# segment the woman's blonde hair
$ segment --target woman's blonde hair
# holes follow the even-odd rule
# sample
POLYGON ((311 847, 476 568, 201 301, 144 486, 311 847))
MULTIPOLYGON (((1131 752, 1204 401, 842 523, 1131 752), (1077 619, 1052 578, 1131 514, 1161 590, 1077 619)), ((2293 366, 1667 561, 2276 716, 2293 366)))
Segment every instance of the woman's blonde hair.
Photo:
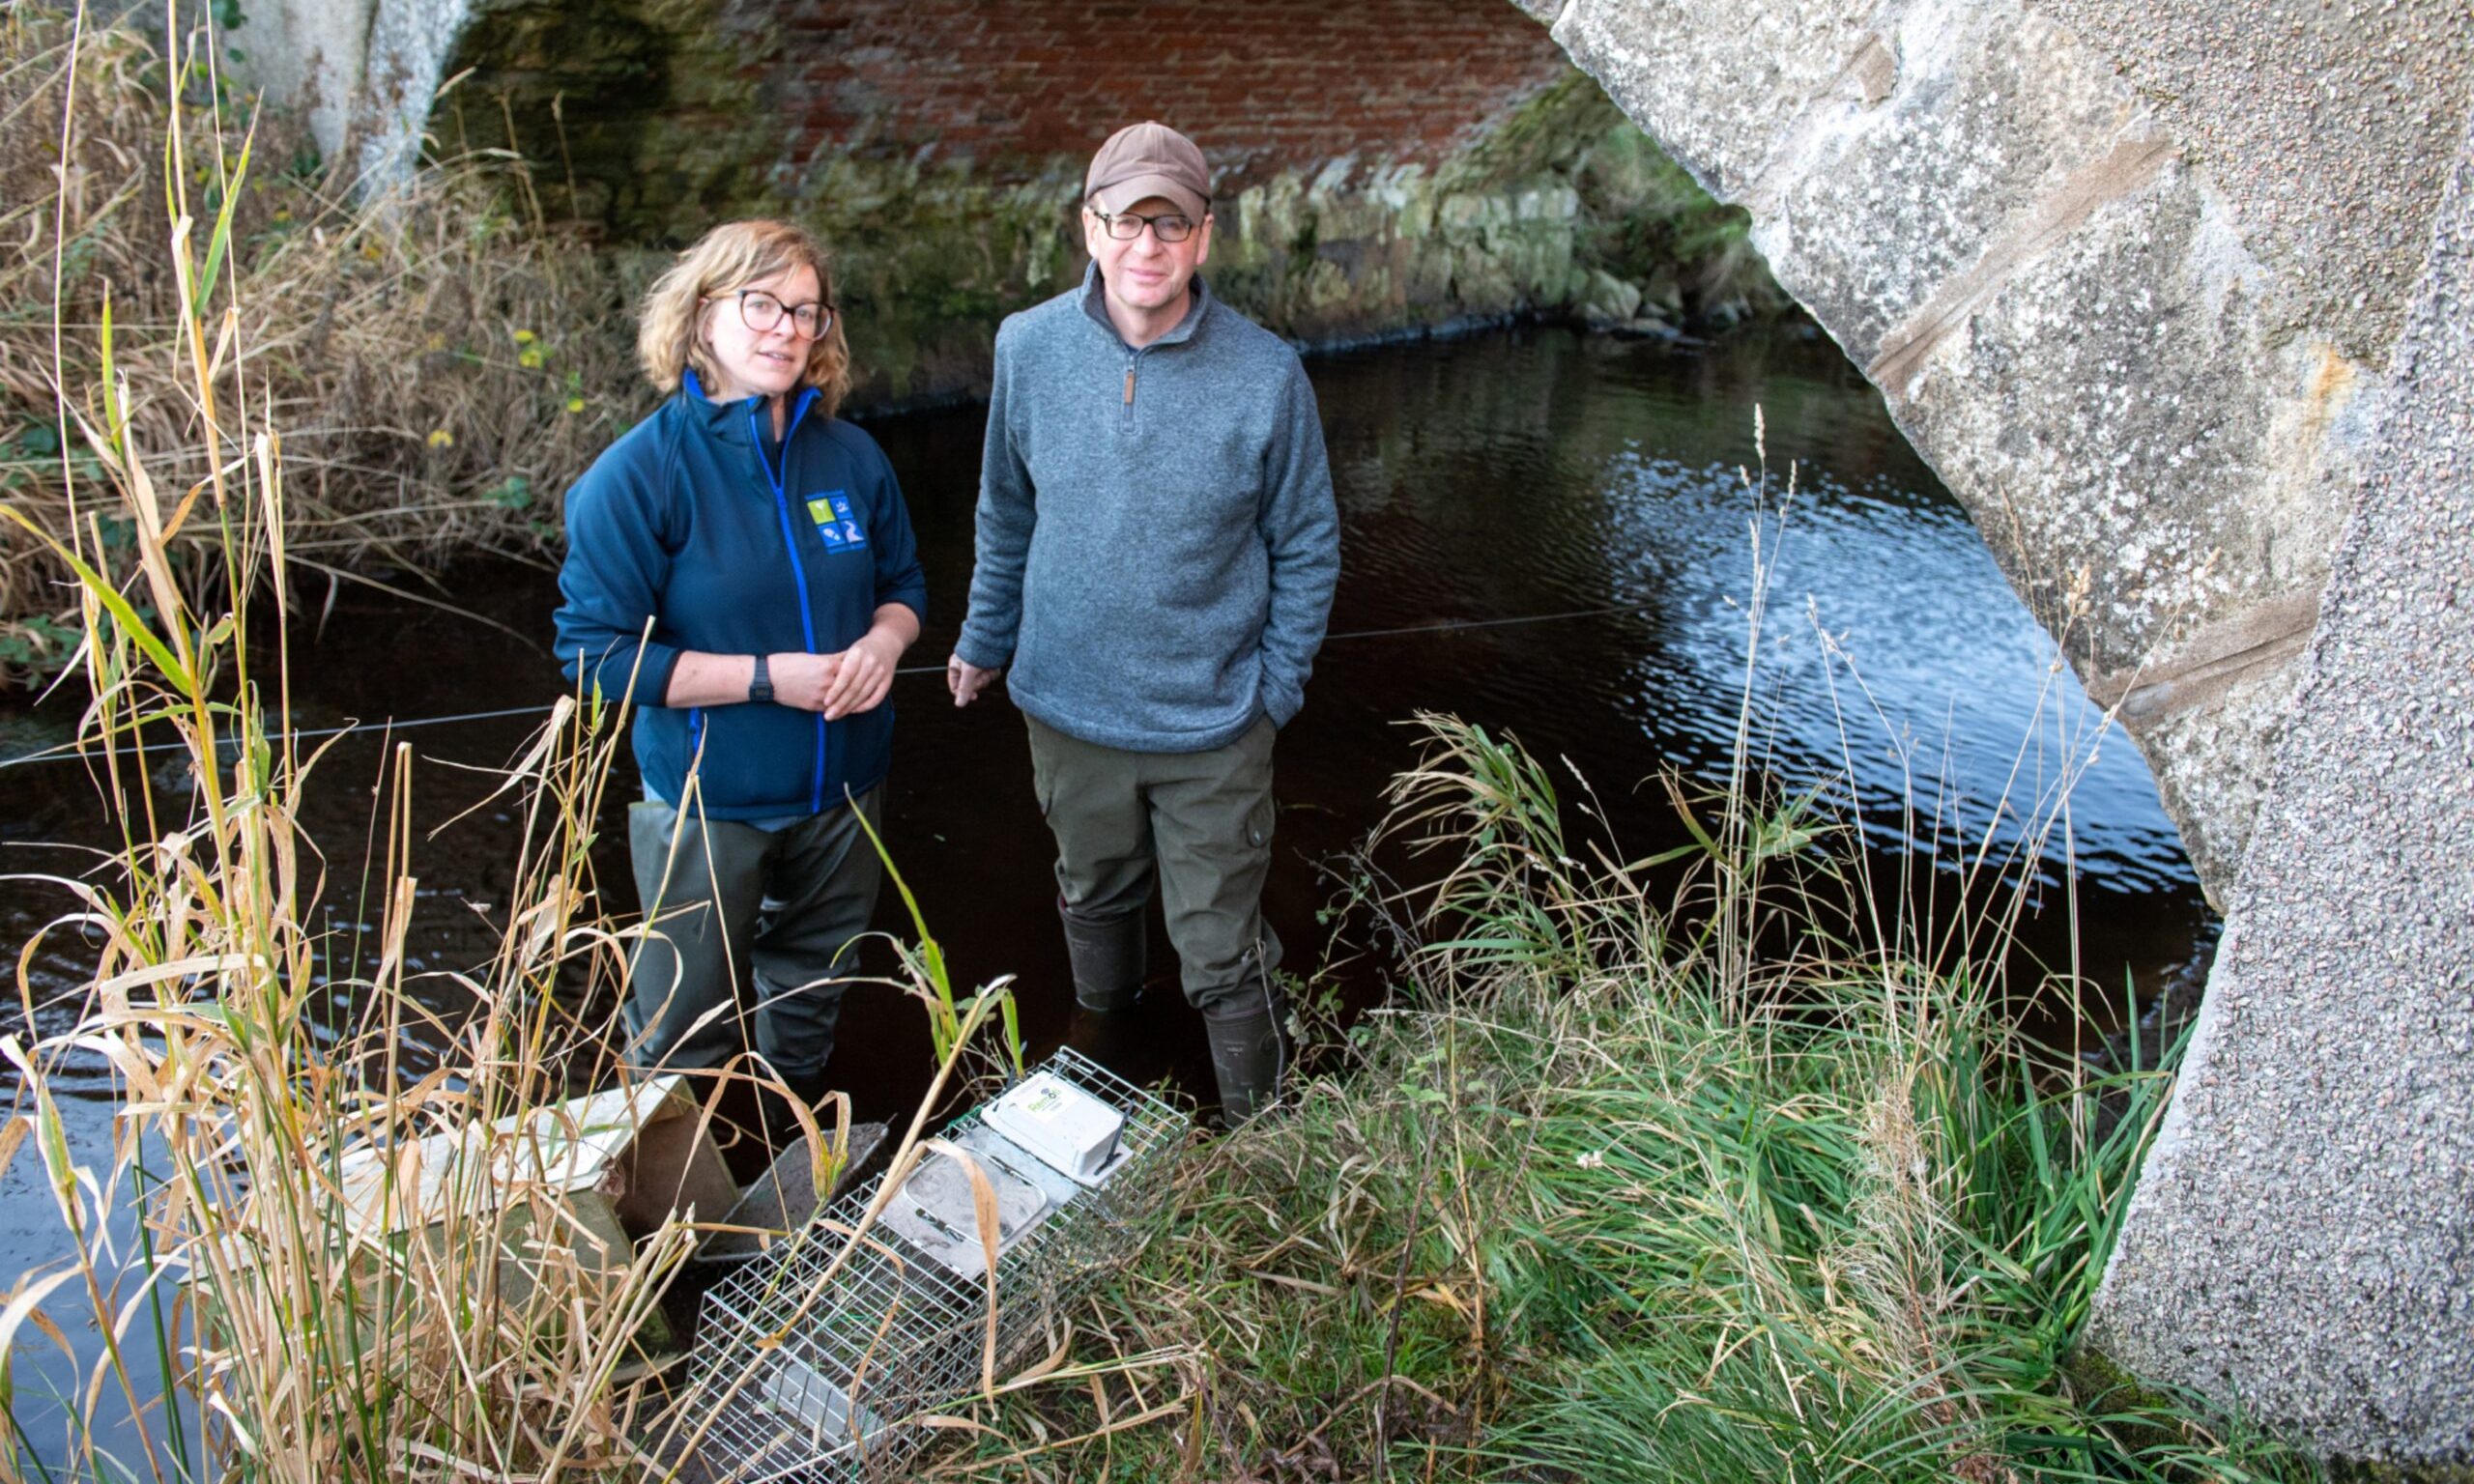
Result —
MULTIPOLYGON (((819 240, 802 227, 779 220, 757 219, 728 223, 711 229, 664 271, 647 292, 640 318, 638 349, 641 365, 656 388, 668 395, 681 385, 684 369, 691 366, 708 386, 719 375, 702 330, 705 312, 736 312, 722 300, 752 284, 804 265, 816 271, 822 302, 834 306, 833 280, 828 257, 819 240)), ((801 383, 819 390, 820 410, 833 416, 849 385, 849 357, 838 307, 828 330, 811 343, 801 383)))

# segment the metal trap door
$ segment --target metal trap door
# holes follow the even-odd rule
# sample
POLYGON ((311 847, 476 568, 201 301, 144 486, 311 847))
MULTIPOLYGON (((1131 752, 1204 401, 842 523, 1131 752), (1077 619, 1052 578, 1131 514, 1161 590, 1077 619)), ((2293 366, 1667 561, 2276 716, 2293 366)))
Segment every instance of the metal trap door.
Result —
POLYGON ((972 1181, 959 1161, 939 1153, 922 1160, 893 1192, 865 1239, 849 1241, 885 1190, 882 1177, 838 1199, 796 1238, 751 1263, 706 1295, 694 1375, 701 1405, 713 1409, 698 1455, 713 1476, 757 1481, 794 1478, 841 1483, 895 1477, 936 1434, 915 1419, 964 1404, 981 1389, 989 1356, 991 1287, 995 1306, 994 1370, 1001 1381, 1047 1345, 1052 1324, 1132 1253, 1168 1188, 1166 1173, 1191 1126, 1176 1109, 1067 1050, 1038 1070, 1108 1104, 1119 1119, 1116 1149, 1078 1177, 1042 1161, 971 1111, 953 1121, 942 1134, 976 1165, 995 1197, 998 1254, 992 1286, 972 1181))

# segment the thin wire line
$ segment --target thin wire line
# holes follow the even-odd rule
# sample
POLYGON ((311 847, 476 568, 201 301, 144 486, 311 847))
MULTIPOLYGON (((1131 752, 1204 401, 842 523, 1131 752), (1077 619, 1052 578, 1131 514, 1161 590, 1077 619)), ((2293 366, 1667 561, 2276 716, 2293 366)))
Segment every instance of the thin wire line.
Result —
POLYGON ((1326 642, 1412 635, 1417 634, 1510 626, 1645 612, 1657 605, 1641 603, 1558 613, 1488 619, 1447 620, 1432 624, 1381 629, 1369 629, 1328 635, 1326 642))
MULTIPOLYGON (((1634 604, 1501 618, 1446 620, 1431 624, 1350 631, 1326 636, 1326 642, 1523 625, 1644 612, 1653 604, 1634 604)), ((320 738, 365 730, 397 730, 541 714, 552 709, 549 703, 484 711, 293 730, 288 735, 295 740, 320 738)), ((0 771, 33 763, 97 756, 110 750, 89 749, 78 743, 66 743, 15 757, 0 758, 0 771)), ((187 742, 166 742, 116 749, 123 755, 188 751, 187 742)), ((945 665, 899 667, 894 675, 945 674, 945 665)))
MULTIPOLYGON (((394 730, 546 713, 552 708, 549 703, 496 710, 375 723, 359 723, 328 728, 295 729, 288 734, 295 739, 320 738, 365 730, 394 730)), ((115 751, 125 755, 189 750, 187 742, 168 742, 115 749, 86 749, 72 742, 11 758, 0 759, 0 770, 42 761, 62 760, 72 756, 99 756, 115 751)))

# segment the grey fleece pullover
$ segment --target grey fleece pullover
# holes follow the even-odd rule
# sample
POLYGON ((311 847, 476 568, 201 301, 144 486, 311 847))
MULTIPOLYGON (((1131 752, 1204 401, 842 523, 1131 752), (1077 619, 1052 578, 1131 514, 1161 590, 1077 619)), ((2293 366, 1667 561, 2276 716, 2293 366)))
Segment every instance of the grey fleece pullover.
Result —
POLYGON ((1137 752, 1195 752, 1229 744, 1264 714, 1281 726, 1296 714, 1325 627, 1338 569, 1338 519, 1314 395, 1293 350, 1215 300, 1197 276, 1191 310, 1172 331, 1140 350, 1126 346, 1107 318, 1096 268, 1080 288, 1007 319, 999 329, 977 517, 977 559, 957 653, 975 667, 1010 667, 1009 692, 1021 710, 1084 741, 1137 752))

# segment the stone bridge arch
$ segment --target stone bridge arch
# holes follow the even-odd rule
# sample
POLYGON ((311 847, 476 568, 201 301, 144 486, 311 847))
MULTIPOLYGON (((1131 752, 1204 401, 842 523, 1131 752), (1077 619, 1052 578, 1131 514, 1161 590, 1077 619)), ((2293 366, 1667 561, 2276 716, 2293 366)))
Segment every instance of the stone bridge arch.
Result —
POLYGON ((2474 1464, 2474 880, 2463 847, 2474 808, 2474 136, 2468 136, 2474 20, 2457 6, 1897 0, 1523 0, 1632 117, 1721 197, 1747 206, 1774 272, 1881 387, 1896 421, 1971 511, 2013 584, 2101 699, 2117 699, 2229 928, 2166 1123, 2145 1167, 2090 1330, 2095 1349, 2144 1376, 2226 1395, 2338 1455, 2454 1471, 2474 1464))
MULTIPOLYGON (((1775 275, 1880 386, 1897 422, 1972 514, 2008 577, 2101 700, 2117 700, 2229 930, 2169 1121, 2143 1179, 2093 1331, 2099 1348, 2144 1375, 2218 1391, 2350 1457, 2474 1465, 2474 871, 2464 862, 2474 818, 2474 21, 2456 0, 1511 0, 1706 187, 1745 209, 1775 275)), ((629 102, 657 98, 676 128, 641 150, 650 171, 703 147, 787 168, 741 136, 758 80, 743 50, 776 27, 844 50, 821 95, 847 129, 931 71, 954 135, 1017 160, 1011 186, 1053 206, 1085 145, 1039 139, 1034 77, 1087 74, 1074 108, 1190 116, 1178 97, 1240 120, 1277 156, 1272 118, 1345 174, 1366 162, 1317 87, 1416 56, 1424 83, 1350 97, 1367 130, 1418 135, 1528 96, 1545 39, 1507 40, 1505 0, 1258 0, 1216 6, 1023 0, 1124 35, 1127 46, 1012 53, 973 72, 996 9, 960 0, 632 0, 592 11, 533 0, 257 0, 271 81, 310 81, 382 172, 410 157, 438 82, 481 55, 556 94, 560 28, 647 26, 741 58, 688 80, 646 71, 629 102), (1209 50, 1157 100, 1122 72, 1129 55, 1167 38, 1201 48, 1290 47, 1277 92, 1210 93, 1209 50)), ((1498 211, 1509 242, 1521 210, 1478 200, 1403 209, 1398 175, 1362 194, 1387 244, 1498 211)))

